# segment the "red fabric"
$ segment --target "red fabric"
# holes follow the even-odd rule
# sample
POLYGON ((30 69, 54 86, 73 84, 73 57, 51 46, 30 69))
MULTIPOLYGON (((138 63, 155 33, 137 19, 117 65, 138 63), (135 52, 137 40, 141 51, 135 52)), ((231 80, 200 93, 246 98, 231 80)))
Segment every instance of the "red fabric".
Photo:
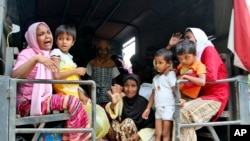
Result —
MULTIPOLYGON (((213 81, 221 79, 225 79, 228 77, 227 74, 227 70, 225 65, 218 53, 216 49, 213 47, 206 47, 202 54, 201 61, 202 63, 206 65, 206 72, 207 70, 206 76, 206 80, 209 81, 213 81)), ((201 88, 199 96, 203 99, 220 101, 222 103, 221 107, 218 112, 216 116, 211 119, 214 121, 221 115, 226 106, 228 100, 229 94, 229 84, 227 83, 219 83, 215 84, 206 84, 201 88)))
MULTIPOLYGON (((182 85, 186 88, 184 89, 189 89, 196 86, 199 86, 193 83, 185 83, 182 85)), ((190 74, 185 74, 193 77, 198 77, 198 75, 194 73, 190 74)))
POLYGON ((249 55, 250 49, 250 41, 249 43, 250 35, 250 16, 246 2, 246 0, 234 0, 234 43, 235 51, 242 63, 245 68, 249 71, 250 71, 250 59, 249 55))

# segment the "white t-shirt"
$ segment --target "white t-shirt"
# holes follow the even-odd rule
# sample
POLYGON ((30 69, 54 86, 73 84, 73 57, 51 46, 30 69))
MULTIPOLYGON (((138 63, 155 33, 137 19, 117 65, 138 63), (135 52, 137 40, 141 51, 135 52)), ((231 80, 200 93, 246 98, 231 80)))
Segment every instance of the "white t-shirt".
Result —
POLYGON ((153 89, 155 90, 155 94, 154 101, 155 107, 162 106, 175 105, 175 102, 174 93, 172 89, 173 85, 174 87, 176 83, 176 75, 174 71, 171 71, 166 74, 161 74, 156 75, 153 79, 153 89))
POLYGON ((68 66, 76 68, 77 66, 73 61, 73 57, 70 53, 66 54, 61 51, 60 49, 56 48, 57 49, 53 49, 50 54, 50 56, 56 56, 60 58, 60 69, 61 69, 66 66, 66 67, 70 67, 68 66))

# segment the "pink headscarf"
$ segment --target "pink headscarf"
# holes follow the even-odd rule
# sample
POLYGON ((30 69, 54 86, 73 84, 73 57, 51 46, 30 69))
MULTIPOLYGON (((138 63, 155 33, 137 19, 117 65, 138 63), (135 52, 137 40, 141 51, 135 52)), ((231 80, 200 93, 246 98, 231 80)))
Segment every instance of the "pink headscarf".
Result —
MULTIPOLYGON (((42 115, 41 106, 42 101, 43 101, 47 98, 52 95, 52 85, 50 84, 45 84, 35 83, 33 86, 32 94, 31 99, 31 106, 30 115, 33 116, 42 115)), ((28 49, 29 47, 30 51, 34 51, 36 54, 40 54, 46 57, 50 57, 49 56, 50 51, 45 50, 41 50, 37 42, 37 38, 36 31, 39 24, 43 24, 47 26, 49 28, 47 24, 43 22, 36 22, 29 27, 25 34, 25 37, 28 44, 28 49)), ((38 63, 37 66, 37 72, 35 78, 36 79, 52 79, 52 72, 48 69, 42 64, 38 63)))

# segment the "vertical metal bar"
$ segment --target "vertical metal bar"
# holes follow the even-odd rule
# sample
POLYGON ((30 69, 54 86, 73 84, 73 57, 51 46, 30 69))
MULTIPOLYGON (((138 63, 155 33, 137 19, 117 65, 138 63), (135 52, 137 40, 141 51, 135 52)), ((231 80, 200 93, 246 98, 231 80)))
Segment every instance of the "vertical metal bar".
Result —
MULTIPOLYGON (((5 18, 6 10, 6 6, 7 0, 0 0, 0 58, 3 59, 4 54, 3 54, 5 50, 4 51, 5 47, 4 49, 5 46, 3 42, 5 39, 3 30, 4 24, 3 25, 5 18)), ((4 67, 4 63, 3 60, 0 60, 0 73, 1 75, 4 67)))
POLYGON ((3 36, 2 38, 3 34, 3 26, 5 15, 6 6, 7 0, 0 0, 0 40, 1 38, 0 43, 1 50, 2 48, 3 42, 2 44, 3 36))
POLYGON ((220 140, 213 126, 207 126, 207 128, 212 135, 213 141, 220 141, 220 140))
POLYGON ((89 80, 92 82, 91 87, 91 92, 92 106, 92 113, 91 111, 92 115, 92 126, 93 130, 92 132, 92 136, 91 140, 94 141, 96 140, 96 86, 94 81, 93 80, 89 80))
POLYGON ((0 114, 1 112, 0 117, 0 123, 1 127, 0 134, 0 139, 4 141, 8 141, 8 131, 9 121, 8 123, 9 115, 9 102, 8 95, 9 81, 9 77, 7 76, 0 76, 0 89, 1 87, 0 94, 0 114))
POLYGON ((15 141, 15 132, 16 124, 15 126, 16 120, 15 122, 16 116, 16 97, 17 83, 15 79, 9 79, 10 83, 9 90, 9 96, 10 100, 9 113, 9 140, 7 141, 15 141))
POLYGON ((249 124, 250 122, 250 115, 249 102, 248 85, 247 75, 243 75, 245 76, 238 76, 238 79, 239 83, 238 81, 239 85, 238 83, 239 89, 238 89, 239 91, 239 100, 240 112, 241 124, 249 124))
POLYGON ((180 140, 180 127, 181 129, 180 124, 180 104, 179 106, 180 100, 180 95, 179 84, 182 82, 178 80, 176 83, 176 90, 175 94, 176 98, 175 97, 176 102, 175 100, 176 105, 175 114, 176 118, 175 116, 175 127, 176 129, 175 128, 176 136, 176 140, 180 140))
POLYGON ((10 47, 7 47, 5 53, 6 53, 5 56, 5 66, 4 75, 10 76, 12 68, 13 68, 14 58, 13 54, 14 56, 14 48, 10 47))

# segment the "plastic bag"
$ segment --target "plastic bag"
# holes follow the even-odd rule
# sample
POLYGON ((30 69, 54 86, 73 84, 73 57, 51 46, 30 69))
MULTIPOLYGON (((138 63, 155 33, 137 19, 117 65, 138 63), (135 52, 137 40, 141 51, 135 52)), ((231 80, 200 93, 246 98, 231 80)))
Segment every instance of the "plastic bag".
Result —
MULTIPOLYGON (((62 141, 62 133, 41 133, 38 139, 38 141, 62 141)), ((63 128, 64 126, 64 122, 49 122, 51 123, 47 123, 45 126, 45 127, 56 128, 63 128)))
MULTIPOLYGON (((104 109, 100 105, 96 105, 96 139, 100 139, 105 136, 108 132, 110 127, 110 124, 108 118, 104 109)), ((92 106, 91 104, 87 104, 86 106, 85 104, 85 108, 88 114, 88 116, 90 119, 90 121, 92 121, 91 116, 91 112, 92 106)))
POLYGON ((38 141, 62 141, 62 134, 56 133, 42 133, 39 138, 38 141))

